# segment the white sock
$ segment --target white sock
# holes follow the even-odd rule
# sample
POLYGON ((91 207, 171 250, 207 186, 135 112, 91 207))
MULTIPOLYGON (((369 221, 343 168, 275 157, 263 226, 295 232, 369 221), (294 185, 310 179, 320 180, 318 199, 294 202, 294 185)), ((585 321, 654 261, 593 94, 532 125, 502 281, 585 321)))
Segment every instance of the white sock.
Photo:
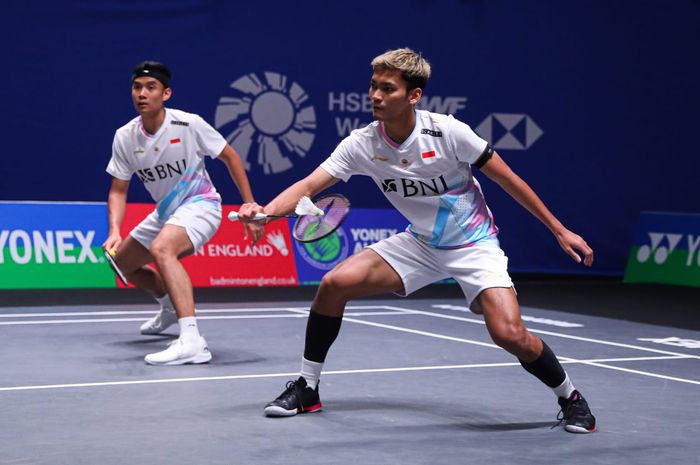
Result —
POLYGON ((175 312, 174 306, 168 294, 166 293, 163 297, 157 298, 158 297, 155 298, 161 306, 161 307, 167 311, 174 312, 175 312))
POLYGON ((319 381, 323 366, 323 363, 315 362, 302 358, 301 372, 301 376, 307 381, 307 384, 310 388, 315 389, 319 382, 319 381))
POLYGON ((575 388, 568 375, 566 372, 566 376, 564 382, 560 385, 552 389, 557 397, 562 397, 568 399, 571 395, 575 389, 575 388))
POLYGON ((195 339, 200 337, 196 317, 185 317, 178 320, 180 328, 180 339, 186 340, 190 340, 195 339))

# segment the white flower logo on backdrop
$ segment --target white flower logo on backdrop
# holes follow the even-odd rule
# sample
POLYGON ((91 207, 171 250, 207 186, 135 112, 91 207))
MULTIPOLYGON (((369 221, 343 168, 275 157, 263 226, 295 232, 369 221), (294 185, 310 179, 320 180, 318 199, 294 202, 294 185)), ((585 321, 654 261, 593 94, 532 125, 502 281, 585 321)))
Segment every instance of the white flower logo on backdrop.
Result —
POLYGON ((215 116, 215 126, 240 155, 247 169, 251 169, 251 162, 261 166, 265 174, 274 174, 283 172, 293 167, 293 158, 306 156, 313 142, 316 125, 316 115, 313 106, 307 102, 309 97, 301 86, 295 82, 289 83, 286 76, 273 72, 264 72, 264 81, 254 72, 241 77, 230 84, 230 88, 235 92, 233 96, 222 96, 219 100, 215 116))

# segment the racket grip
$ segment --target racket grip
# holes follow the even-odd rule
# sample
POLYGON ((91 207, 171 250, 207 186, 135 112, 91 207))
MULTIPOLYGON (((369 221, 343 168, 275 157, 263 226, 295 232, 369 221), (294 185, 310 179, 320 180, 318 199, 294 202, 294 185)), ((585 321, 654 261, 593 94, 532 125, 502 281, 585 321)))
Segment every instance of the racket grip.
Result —
MULTIPOLYGON (((238 219, 238 212, 231 211, 228 215, 228 219, 231 221, 237 221, 238 219)), ((259 220, 267 218, 267 215, 263 213, 256 213, 254 220, 259 220)))

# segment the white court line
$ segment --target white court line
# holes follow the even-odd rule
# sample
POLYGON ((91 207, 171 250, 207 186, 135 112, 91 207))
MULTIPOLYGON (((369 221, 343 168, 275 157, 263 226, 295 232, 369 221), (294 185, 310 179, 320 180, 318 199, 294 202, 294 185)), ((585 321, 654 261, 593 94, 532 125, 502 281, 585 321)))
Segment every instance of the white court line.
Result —
MULTIPOLYGON (((449 336, 423 331, 415 330, 407 328, 371 322, 349 318, 343 320, 361 324, 404 332, 431 337, 459 342, 500 349, 503 350, 499 346, 482 342, 449 336)), ((696 381, 682 378, 673 377, 646 372, 615 367, 610 365, 596 364, 590 364, 603 368, 627 372, 664 379, 700 385, 700 381, 696 381)), ((700 357, 694 355, 670 352, 634 346, 584 338, 579 338, 584 340, 617 346, 642 350, 673 356, 676 358, 691 358, 696 359, 700 357)), ((382 307, 397 310, 404 310, 410 313, 425 314, 429 316, 442 317, 444 316, 452 320, 465 320, 464 318, 444 315, 430 312, 416 311, 399 307, 387 306, 382 307)), ((558 357, 561 361, 565 361, 571 363, 582 363, 581 361, 572 358, 558 357)), ((558 333, 549 333, 552 335, 558 335, 558 333)))
MULTIPOLYGON (((0 321, 0 326, 15 326, 32 325, 55 324, 73 324, 96 323, 133 322, 143 322, 144 318, 97 318, 95 319, 76 319, 54 320, 31 320, 9 321, 0 321)), ((198 320, 248 319, 264 319, 287 318, 303 318, 307 314, 295 313, 293 314, 273 314, 251 315, 227 315, 197 316, 198 320)), ((367 316, 380 315, 384 316, 397 315, 405 315, 405 312, 393 311, 386 311, 384 312, 349 312, 345 315, 356 316, 367 316)))
POLYGON ((486 343, 478 341, 439 334, 437 333, 429 332, 391 325, 355 319, 353 318, 346 318, 344 315, 343 320, 364 325, 376 327, 425 336, 458 342, 500 349, 497 345, 490 343, 486 343))
POLYGON ((698 381, 658 374, 646 371, 638 370, 603 364, 596 361, 592 361, 574 360, 574 362, 597 367, 619 371, 640 375, 645 376, 691 384, 700 385, 700 381, 698 381))
MULTIPOLYGON (((533 329, 528 327, 529 332, 543 334, 551 336, 588 342, 618 347, 650 352, 677 356, 681 355, 688 358, 693 358, 700 359, 699 355, 686 354, 664 350, 645 347, 628 344, 583 337, 543 330, 533 329)), ((404 311, 408 313, 418 314, 440 318, 467 322, 485 325, 484 321, 480 320, 431 312, 416 310, 392 306, 382 306, 382 308, 389 310, 404 311)))
MULTIPOLYGON (((22 313, 0 314, 0 318, 16 318, 53 317, 86 316, 103 316, 132 315, 137 314, 152 315, 159 311, 157 308, 152 310, 136 310, 114 311, 69 312, 62 312, 22 313)), ((206 314, 215 313, 244 313, 265 312, 284 311, 289 309, 289 307, 269 307, 267 308, 247 308, 213 309, 197 309, 197 314, 202 313, 206 314)))
MULTIPOLYGON (((90 387, 120 386, 187 382, 233 380, 288 377, 294 378, 299 376, 297 371, 293 373, 276 373, 218 376, 205 377, 175 378, 123 381, 81 383, 0 387, 0 392, 58 389, 90 387)), ((378 373, 387 373, 420 371, 486 368, 520 366, 520 362, 502 362, 498 363, 491 363, 448 365, 422 366, 363 369, 324 371, 323 376, 332 375, 378 373)), ((594 364, 598 362, 608 361, 612 359, 594 359, 590 360, 567 360, 562 363, 571 363, 594 364)), ((647 357, 646 360, 654 360, 658 357, 647 357)), ((640 358, 634 358, 630 360, 640 360, 640 358)), ((622 361, 626 359, 613 359, 622 361)))
MULTIPOLYGON (((669 356, 641 357, 621 357, 602 359, 596 359, 595 362, 597 363, 610 362, 621 362, 644 361, 669 360, 680 359, 689 359, 694 357, 687 355, 683 355, 673 356, 669 355, 669 356)), ((570 358, 566 358, 562 357, 561 362, 564 363, 588 363, 588 362, 580 360, 570 358)))
MULTIPOLYGON (((435 333, 411 329, 392 325, 388 325, 345 317, 345 321, 392 330, 459 342, 500 349, 497 345, 466 339, 453 337, 435 333)), ((679 353, 601 340, 539 330, 531 330, 531 331, 553 336, 627 348, 675 356, 679 358, 700 358, 700 356, 679 353)), ((377 306, 355 306, 346 308, 380 308, 397 311, 406 314, 416 314, 480 324, 486 324, 481 320, 471 319, 436 313, 383 305, 377 306)), ((647 376, 699 385, 700 381, 691 380, 635 370, 631 370, 602 364, 589 363, 590 365, 647 376)), ((308 310, 297 307, 285 307, 284 309, 295 313, 300 317, 308 314, 308 310)), ((244 316, 244 318, 281 318, 292 317, 296 315, 259 315, 255 316, 244 316)), ((565 363, 585 363, 575 359, 559 357, 565 363)), ((377 315, 379 312, 371 312, 370 315, 377 315)), ((98 323, 109 319, 98 319, 98 323)), ((227 318, 241 318, 238 316, 231 316, 227 318)), ((66 320, 66 322, 72 322, 78 320, 66 320)), ((201 317, 205 319, 218 317, 201 317)), ((49 323, 57 320, 46 320, 49 323)), ((23 322, 27 324, 36 322, 23 322)))
MULTIPOLYGON (((0 313, 0 318, 50 317, 85 316, 99 316, 101 315, 108 316, 138 314, 147 314, 154 315, 159 309, 151 310, 133 310, 111 311, 66 312, 51 312, 29 313, 8 313, 6 314, 0 313)), ((197 313, 248 313, 261 312, 284 311, 294 311, 299 310, 308 312, 308 306, 300 307, 295 307, 285 306, 283 307, 254 307, 232 308, 206 309, 197 309, 197 313)), ((346 306, 346 309, 377 309, 384 308, 384 306, 370 305, 364 306, 346 306)), ((395 310, 403 313, 407 313, 403 310, 395 310)))
MULTIPOLYGON (((274 318, 297 318, 308 314, 308 307, 257 307, 226 309, 208 309, 198 310, 199 313, 252 312, 279 311, 289 311, 299 315, 261 315, 240 317, 236 316, 214 317, 202 316, 198 319, 251 319, 274 318)), ((382 309, 401 313, 388 313, 374 312, 363 314, 346 313, 346 316, 358 316, 411 314, 424 315, 439 318, 485 325, 483 319, 478 319, 411 309, 387 305, 354 305, 345 307, 350 310, 371 309, 382 309)), ((530 332, 543 334, 551 336, 643 351, 677 356, 681 355, 699 359, 700 356, 684 354, 676 352, 577 336, 538 329, 528 328, 530 332)), ((111 319, 103 318, 101 319, 47 320, 7 322, 0 321, 0 325, 60 324, 81 323, 119 322, 137 322, 143 320, 139 318, 131 318, 111 319)), ((454 338, 427 332, 387 325, 386 329, 395 330, 462 342, 469 341, 461 338, 454 338)), ((122 314, 121 312, 71 312, 66 314, 79 316, 87 314, 92 315, 122 314)), ((359 320, 353 320, 353 322, 379 327, 384 327, 380 324, 359 320)), ((472 344, 496 347, 495 345, 470 341, 472 344)), ((53 317, 61 314, 45 314, 53 317)), ((152 314, 155 311, 143 312, 138 312, 152 314)), ((45 315, 41 314, 24 314, 27 315, 45 315)), ((125 310, 124 314, 131 313, 125 310)))

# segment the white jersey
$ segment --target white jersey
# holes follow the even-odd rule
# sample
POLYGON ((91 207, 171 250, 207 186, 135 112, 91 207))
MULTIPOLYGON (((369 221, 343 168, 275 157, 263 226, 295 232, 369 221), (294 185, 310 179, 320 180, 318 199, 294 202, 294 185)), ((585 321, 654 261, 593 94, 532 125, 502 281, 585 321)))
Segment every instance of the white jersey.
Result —
POLYGON ((346 181, 354 174, 370 176, 387 198, 410 222, 407 231, 433 247, 449 249, 479 245, 498 244, 496 227, 477 180, 473 177, 470 165, 478 160, 487 148, 487 142, 476 135, 469 126, 450 116, 417 110, 415 127, 412 134, 399 146, 387 136, 382 122, 376 121, 361 129, 354 130, 320 166, 332 176, 346 181))
POLYGON ((180 206, 190 202, 198 201, 221 202, 221 198, 213 185, 205 168, 204 156, 218 157, 226 145, 225 139, 198 115, 167 108, 162 126, 155 134, 148 134, 143 127, 140 115, 117 130, 114 137, 112 155, 106 171, 115 178, 127 181, 136 173, 157 204, 156 211, 160 220, 165 221, 180 206))

